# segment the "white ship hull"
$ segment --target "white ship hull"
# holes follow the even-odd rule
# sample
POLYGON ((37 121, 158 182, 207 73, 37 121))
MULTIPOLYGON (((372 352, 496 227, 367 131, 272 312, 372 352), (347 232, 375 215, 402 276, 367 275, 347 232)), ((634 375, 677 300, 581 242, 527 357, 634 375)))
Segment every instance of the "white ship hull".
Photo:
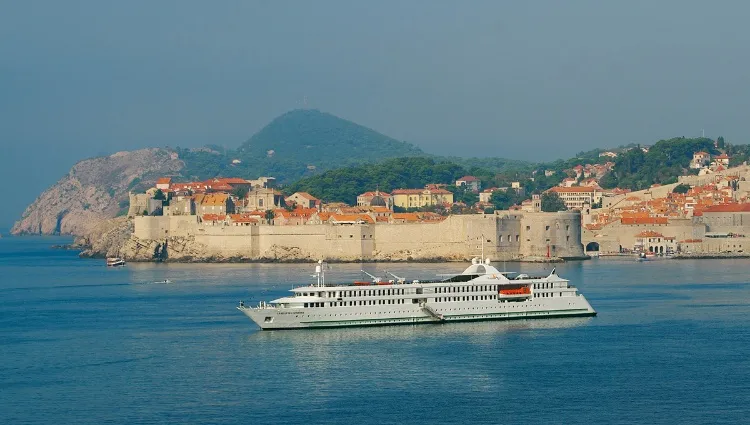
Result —
POLYGON ((237 307, 263 330, 271 330, 360 326, 436 323, 468 321, 527 319, 565 317, 593 316, 597 314, 582 294, 574 297, 564 297, 549 299, 534 298, 524 302, 499 303, 495 300, 483 301, 451 302, 444 306, 439 303, 426 304, 443 319, 435 317, 418 304, 410 304, 319 308, 313 309, 280 309, 273 307, 257 308, 237 307))

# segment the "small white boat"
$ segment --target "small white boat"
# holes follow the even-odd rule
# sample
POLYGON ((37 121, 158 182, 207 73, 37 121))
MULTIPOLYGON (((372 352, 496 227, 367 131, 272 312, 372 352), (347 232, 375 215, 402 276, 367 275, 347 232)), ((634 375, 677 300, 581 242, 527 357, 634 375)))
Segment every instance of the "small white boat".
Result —
POLYGON ((124 266, 125 262, 122 258, 118 257, 109 257, 106 259, 106 263, 108 267, 113 267, 124 266))

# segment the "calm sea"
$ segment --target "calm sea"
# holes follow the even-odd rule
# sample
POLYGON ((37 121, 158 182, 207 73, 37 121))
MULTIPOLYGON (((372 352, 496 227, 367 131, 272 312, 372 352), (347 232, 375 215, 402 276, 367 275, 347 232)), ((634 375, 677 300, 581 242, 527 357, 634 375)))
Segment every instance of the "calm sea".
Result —
MULTIPOLYGON (((194 265, 132 264, 120 269, 107 269, 101 260, 80 260, 74 252, 49 249, 59 238, 5 238, 0 243, 0 421, 5 424, 40 423, 68 424, 137 423, 261 424, 312 423, 349 424, 606 423, 747 423, 750 409, 750 260, 669 260, 640 263, 629 260, 595 260, 557 265, 559 274, 572 280, 600 314, 594 318, 297 331, 261 332, 234 307, 240 299, 253 303, 283 295, 294 283, 310 281, 311 265, 194 265), (168 278, 173 284, 153 283, 168 278)), ((412 279, 463 269, 461 264, 380 265, 365 265, 370 272, 381 273, 385 268, 412 279)), ((333 265, 330 278, 360 278, 360 265, 333 265)), ((508 269, 540 273, 550 266, 508 264, 508 269)))

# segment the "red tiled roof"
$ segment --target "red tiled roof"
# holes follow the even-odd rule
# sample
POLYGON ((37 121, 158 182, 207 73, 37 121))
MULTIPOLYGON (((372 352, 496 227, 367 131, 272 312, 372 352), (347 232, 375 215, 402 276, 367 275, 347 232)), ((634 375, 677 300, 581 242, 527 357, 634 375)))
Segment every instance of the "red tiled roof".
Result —
POLYGON ((715 205, 707 207, 702 210, 703 213, 713 213, 736 212, 750 212, 750 203, 743 204, 723 204, 715 205))
POLYGON ((419 219, 419 216, 415 213, 395 213, 391 215, 394 220, 416 221, 420 220, 419 219))
POLYGON ((210 205, 216 206, 225 205, 228 199, 228 195, 223 193, 216 193, 210 194, 205 195, 199 203, 203 206, 212 206, 210 205))
POLYGON ((236 184, 252 184, 247 180, 239 178, 232 177, 230 178, 218 178, 210 179, 204 182, 208 185, 221 184, 225 184, 229 185, 236 184))
POLYGON ((256 223, 259 221, 258 220, 247 215, 241 214, 229 214, 229 216, 232 222, 241 223, 256 223))
POLYGON ((478 181, 478 179, 476 177, 467 175, 457 180, 458 181, 462 181, 469 182, 478 181))
POLYGON ((295 194, 312 201, 319 201, 319 199, 306 192, 296 192, 295 194))
POLYGON ((167 177, 163 177, 158 179, 157 178, 156 184, 170 184, 171 182, 171 178, 167 177))
POLYGON ((636 237, 664 237, 661 233, 653 231, 644 231, 636 235, 636 237))
POLYGON ((220 214, 204 214, 202 217, 203 221, 223 221, 226 219, 226 215, 220 214))
POLYGON ((651 225, 660 224, 668 224, 668 217, 653 217, 643 218, 639 217, 637 218, 621 218, 621 224, 626 225, 651 224, 651 225))
POLYGON ((381 191, 377 192, 369 191, 363 193, 357 196, 364 197, 373 197, 377 195, 381 196, 382 197, 389 197, 390 195, 389 193, 381 191))

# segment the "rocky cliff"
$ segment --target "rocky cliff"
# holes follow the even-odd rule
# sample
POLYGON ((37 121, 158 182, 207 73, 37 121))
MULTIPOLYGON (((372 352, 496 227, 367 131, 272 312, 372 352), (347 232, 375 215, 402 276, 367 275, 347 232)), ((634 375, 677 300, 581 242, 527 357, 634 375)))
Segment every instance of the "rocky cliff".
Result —
POLYGON ((158 177, 176 174, 185 166, 175 153, 165 149, 150 148, 126 152, 119 152, 109 156, 84 160, 76 164, 69 173, 44 192, 27 208, 22 217, 12 228, 11 234, 63 234, 84 236, 89 234, 94 228, 105 220, 116 216, 126 207, 129 190, 141 190, 152 186, 158 177))

